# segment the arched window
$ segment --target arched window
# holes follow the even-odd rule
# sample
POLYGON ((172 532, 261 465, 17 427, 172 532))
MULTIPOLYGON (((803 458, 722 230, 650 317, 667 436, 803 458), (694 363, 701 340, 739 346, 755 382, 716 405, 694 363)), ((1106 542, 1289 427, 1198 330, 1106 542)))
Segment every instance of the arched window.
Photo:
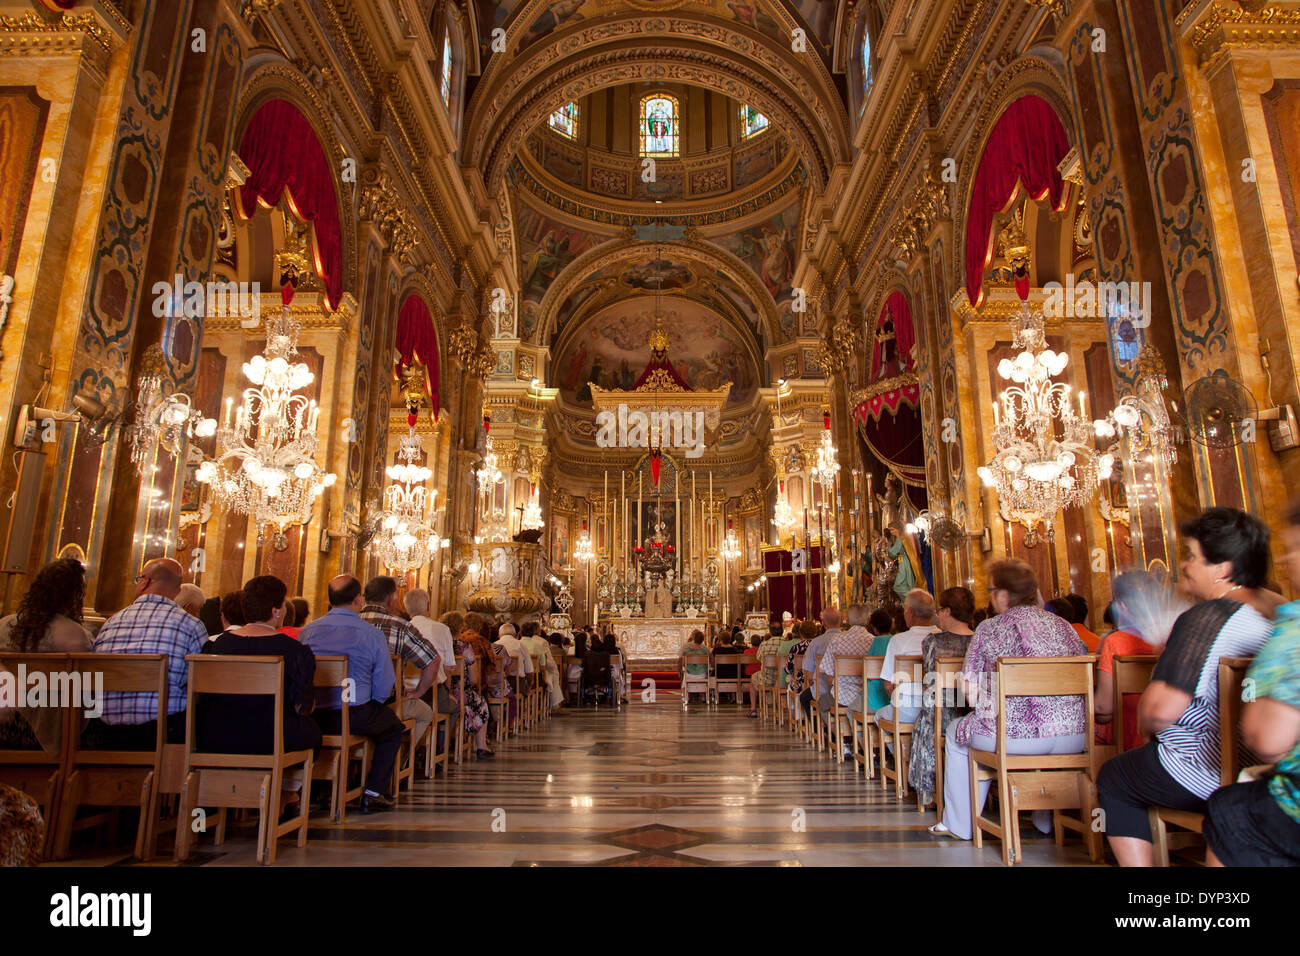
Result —
POLYGON ((578 133, 579 108, 577 102, 569 102, 564 106, 552 113, 549 120, 550 127, 564 136, 572 140, 576 140, 578 133))
POLYGON ((453 64, 453 53, 450 32, 449 28, 444 28, 444 37, 441 76, 441 95, 447 108, 450 109, 452 86, 453 64))
POLYGON ((861 54, 861 64, 863 87, 863 97, 864 103, 873 83, 873 67, 870 30, 864 18, 862 35, 861 54))
POLYGON ((641 102, 640 129, 641 155, 656 157, 677 157, 680 152, 680 135, 677 98, 665 93, 657 93, 644 97, 641 102))
POLYGON ((767 117, 752 106, 747 104, 742 104, 739 108, 742 140, 750 138, 768 127, 769 123, 767 117))

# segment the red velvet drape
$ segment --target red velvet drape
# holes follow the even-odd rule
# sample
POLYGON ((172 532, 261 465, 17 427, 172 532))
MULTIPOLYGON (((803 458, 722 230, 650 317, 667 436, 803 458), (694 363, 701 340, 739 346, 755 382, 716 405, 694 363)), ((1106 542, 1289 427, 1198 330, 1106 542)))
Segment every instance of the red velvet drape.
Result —
POLYGON ((399 375, 403 367, 417 360, 425 366, 427 392, 432 411, 432 417, 436 420, 439 410, 439 360, 435 325, 426 303, 420 295, 413 293, 405 299, 399 313, 396 334, 396 370, 399 375))
POLYGON ((239 154, 251 172, 241 191, 240 211, 244 218, 252 218, 260 204, 268 208, 275 207, 287 188, 291 208, 299 217, 312 223, 315 236, 315 266, 324 286, 327 307, 337 308, 342 292, 342 234, 331 166, 311 124, 292 103, 276 99, 266 103, 255 113, 242 138, 239 154))
POLYGON ((994 252, 993 220, 1013 196, 1018 184, 1022 184, 1034 200, 1050 199, 1052 207, 1060 210, 1065 190, 1057 166, 1069 151, 1070 144, 1063 125, 1053 108, 1039 96, 1027 95, 1012 101, 994 126, 981 158, 972 189, 966 229, 966 287, 971 304, 978 307, 983 300, 982 278, 994 252))

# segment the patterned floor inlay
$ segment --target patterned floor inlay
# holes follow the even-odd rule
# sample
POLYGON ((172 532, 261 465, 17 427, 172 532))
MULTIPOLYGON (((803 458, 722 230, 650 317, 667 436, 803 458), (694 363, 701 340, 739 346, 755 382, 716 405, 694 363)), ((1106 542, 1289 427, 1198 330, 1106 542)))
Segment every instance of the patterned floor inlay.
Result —
MULTIPOLYGON (((570 866, 893 865, 1002 866, 998 841, 989 839, 983 849, 927 833, 935 813, 918 813, 914 800, 900 800, 848 763, 821 755, 785 730, 747 717, 741 708, 693 706, 685 713, 676 694, 660 693, 659 703, 634 702, 622 708, 567 712, 499 747, 496 758, 454 766, 431 782, 421 778, 392 812, 366 816, 350 811, 341 827, 322 815, 313 818, 307 847, 299 850, 290 838, 281 842, 277 866, 378 865, 570 866)), ((221 848, 204 838, 190 866, 253 866, 254 825, 234 826, 221 848)), ((1081 865, 1089 861, 1077 837, 1060 847, 1027 826, 1022 835, 1026 865, 1081 865)), ((71 863, 129 864, 126 852, 88 848, 71 863)), ((171 865, 166 856, 153 865, 171 865)))

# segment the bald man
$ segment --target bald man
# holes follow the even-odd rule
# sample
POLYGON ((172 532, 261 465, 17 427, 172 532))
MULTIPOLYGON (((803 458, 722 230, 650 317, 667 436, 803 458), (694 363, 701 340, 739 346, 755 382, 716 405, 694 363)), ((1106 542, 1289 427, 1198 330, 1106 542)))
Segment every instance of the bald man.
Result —
MULTIPOLYGON (((361 812, 370 813, 392 809, 395 803, 388 795, 404 729, 402 723, 386 702, 393 693, 396 682, 388 641, 383 632, 360 616, 364 601, 362 585, 353 575, 343 574, 331 579, 328 586, 329 612, 313 620, 301 629, 298 639, 317 656, 346 656, 348 660, 350 732, 373 740, 374 752, 361 800, 361 812)), ((328 700, 318 699, 314 716, 325 735, 341 733, 343 701, 341 691, 331 691, 328 700)))
MULTIPOLYGON (((147 562, 135 579, 135 601, 108 620, 99 631, 94 643, 94 651, 102 653, 168 654, 167 740, 172 743, 184 743, 187 676, 186 654, 199 654, 209 639, 204 625, 175 602, 182 585, 183 567, 174 559, 160 558, 147 562)), ((92 736, 101 738, 101 746, 111 749, 150 749, 154 748, 158 706, 156 693, 105 693, 101 717, 92 736)))

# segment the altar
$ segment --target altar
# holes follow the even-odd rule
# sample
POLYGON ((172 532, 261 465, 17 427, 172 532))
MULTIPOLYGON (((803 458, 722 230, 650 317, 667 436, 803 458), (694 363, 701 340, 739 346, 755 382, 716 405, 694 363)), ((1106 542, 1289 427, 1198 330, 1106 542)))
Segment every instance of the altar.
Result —
POLYGON ((707 634, 713 620, 711 616, 701 616, 694 618, 679 616, 665 618, 602 616, 600 622, 601 630, 608 628, 614 631, 619 645, 629 660, 676 658, 695 630, 701 630, 707 634))

